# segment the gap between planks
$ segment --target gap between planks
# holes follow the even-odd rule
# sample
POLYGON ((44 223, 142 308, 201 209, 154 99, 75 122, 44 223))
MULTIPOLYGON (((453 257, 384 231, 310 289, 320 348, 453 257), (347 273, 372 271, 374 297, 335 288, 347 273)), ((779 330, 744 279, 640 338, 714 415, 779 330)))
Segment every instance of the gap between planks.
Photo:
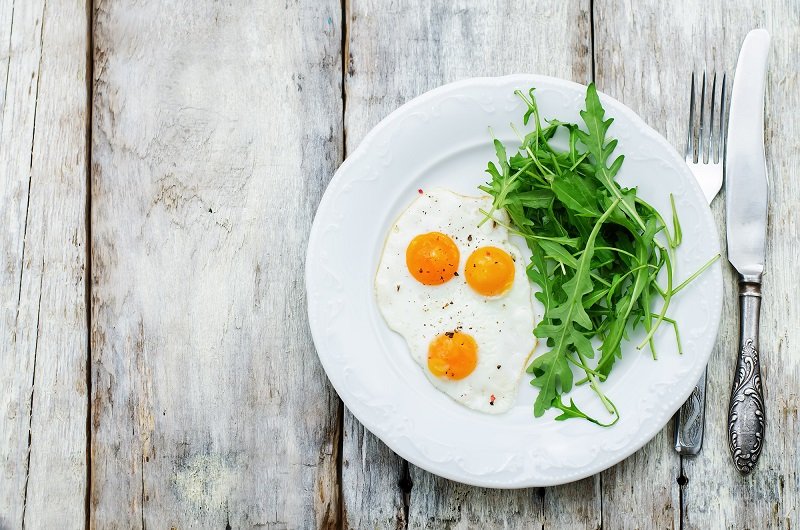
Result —
MULTIPOLYGON (((347 155, 347 149, 345 120, 347 105, 346 78, 349 65, 349 44, 350 0, 340 0, 341 10, 341 30, 341 41, 340 56, 341 68, 340 89, 342 104, 341 126, 342 130, 342 163, 347 155)), ((338 430, 338 438, 335 443, 337 448, 336 469, 336 484, 338 497, 337 516, 337 527, 341 529, 345 528, 345 511, 343 479, 343 465, 345 421, 345 410, 344 403, 340 399, 337 418, 338 430)))
POLYGON ((94 56, 94 11, 93 0, 86 0, 87 34, 86 67, 86 107, 87 111, 85 156, 86 162, 85 233, 86 242, 85 247, 86 251, 85 264, 85 299, 87 344, 86 373, 87 396, 86 411, 86 483, 84 497, 85 529, 90 529, 91 509, 92 463, 91 458, 92 430, 92 321, 91 317, 92 307, 92 202, 92 144, 93 110, 94 56))

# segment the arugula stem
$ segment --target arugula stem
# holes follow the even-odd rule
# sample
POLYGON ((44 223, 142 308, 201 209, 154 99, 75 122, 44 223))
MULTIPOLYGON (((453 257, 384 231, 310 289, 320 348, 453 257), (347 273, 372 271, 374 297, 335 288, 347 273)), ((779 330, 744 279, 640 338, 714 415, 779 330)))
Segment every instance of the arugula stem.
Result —
MULTIPOLYGON (((637 347, 640 351, 650 340, 659 327, 665 316, 673 294, 672 287, 673 276, 671 263, 668 251, 665 255, 665 265, 667 273, 667 284, 666 295, 664 298, 664 304, 654 325, 645 338, 637 347)), ((653 350, 653 355, 655 359, 655 353, 653 350)))
POLYGON ((677 213, 674 199, 674 195, 670 192, 670 200, 673 222, 673 230, 674 244, 675 248, 681 244, 682 240, 682 232, 680 223, 679 218, 677 213))
POLYGON ((678 244, 675 239, 671 236, 664 219, 658 211, 650 206, 650 205, 641 199, 637 197, 635 200, 636 204, 646 206, 657 219, 661 226, 665 236, 667 240, 668 247, 673 250, 677 248, 678 244))
MULTIPOLYGON (((501 189, 500 196, 504 200, 510 189, 512 183, 517 179, 519 175, 527 169, 530 165, 530 163, 525 166, 512 175, 506 182, 504 189, 501 189)), ((480 222, 478 226, 482 226, 493 214, 497 207, 497 200, 494 200, 492 206, 490 213, 480 222)))
POLYGON ((593 371, 588 368, 586 360, 580 351, 576 351, 579 358, 581 367, 585 372, 590 382, 590 386, 598 396, 608 412, 613 414, 616 409, 600 388, 594 371, 593 371))
POLYGON ((583 364, 579 361, 577 361, 571 356, 567 355, 566 358, 568 362, 581 369, 585 371, 587 375, 587 377, 579 381, 576 385, 580 385, 582 381, 588 381, 588 375, 591 374, 601 379, 602 381, 602 375, 597 372, 589 367, 588 364, 583 364))
POLYGON ((672 291, 672 295, 675 295, 693 281, 718 260, 720 259, 721 255, 718 253, 712 258, 703 265, 696 271, 674 289, 672 291))
MULTIPOLYGON (((597 250, 606 250, 623 254, 631 258, 636 259, 636 256, 629 252, 613 247, 599 246, 594 249, 597 250)), ((583 250, 579 250, 576 254, 579 254, 583 252, 583 250)))
POLYGON ((570 172, 575 170, 577 166, 583 162, 588 156, 588 153, 585 153, 579 157, 573 164, 569 169, 570 172))

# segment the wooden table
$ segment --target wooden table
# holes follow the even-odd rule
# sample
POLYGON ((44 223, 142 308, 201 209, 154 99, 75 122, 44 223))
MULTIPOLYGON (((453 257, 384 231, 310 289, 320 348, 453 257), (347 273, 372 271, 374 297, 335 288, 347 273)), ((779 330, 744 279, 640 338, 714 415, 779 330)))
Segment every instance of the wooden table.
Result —
MULTIPOLYGON (((798 398, 800 375, 800 274, 798 270, 800 183, 799 1, 467 0, 430 1, 342 0, 193 0, 0 0, 1 83, 0 208, 3 223, 0 285, 0 528, 435 528, 788 528, 800 525, 798 398), (672 449, 670 426, 631 458, 598 475, 563 487, 509 491, 484 490, 443 480, 399 459, 343 408, 317 360, 307 324, 303 276, 305 247, 315 209, 333 172, 372 126, 403 102, 440 84, 467 77, 532 72, 589 82, 629 105, 680 149, 686 125, 689 73, 707 68, 732 72, 743 35, 761 25, 773 34, 767 101, 767 146, 772 187, 762 344, 769 434, 757 471, 745 479, 735 472, 726 449, 725 416, 735 359, 736 303, 733 275, 727 267, 723 323, 710 364, 705 450, 697 458, 680 458, 672 449)), ((712 208, 721 227, 725 201, 718 198, 712 208)))

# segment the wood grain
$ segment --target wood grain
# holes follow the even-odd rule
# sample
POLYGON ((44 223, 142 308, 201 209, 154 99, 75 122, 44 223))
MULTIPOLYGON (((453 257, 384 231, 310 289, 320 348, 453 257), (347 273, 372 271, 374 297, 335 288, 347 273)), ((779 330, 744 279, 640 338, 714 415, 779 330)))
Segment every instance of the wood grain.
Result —
POLYGON ((0 51, 2 70, 0 161, 0 208, 3 224, 2 237, 3 265, 0 269, 0 338, 0 528, 81 528, 85 527, 87 376, 88 335, 86 317, 86 215, 88 99, 87 90, 88 13, 85 2, 4 1, 0 3, 0 51))
POLYGON ((313 213, 329 178, 342 159, 339 2, 142 2, 127 0, 96 2, 92 201, 92 445, 91 526, 99 528, 251 528, 335 528, 339 520, 337 465, 341 418, 339 401, 323 375, 310 339, 302 284, 305 247, 313 213))
MULTIPOLYGON (((689 77, 692 70, 715 69, 733 74, 741 43, 748 30, 765 26, 773 35, 768 81, 766 142, 771 180, 769 216, 770 230, 761 321, 762 366, 766 390, 767 436, 760 462, 751 477, 741 477, 733 467, 727 447, 727 407, 734 372, 738 337, 738 307, 735 278, 731 267, 724 267, 726 288, 721 330, 709 366, 705 444, 700 456, 683 458, 682 518, 683 528, 791 528, 799 523, 798 498, 800 483, 797 472, 799 431, 797 420, 800 361, 791 352, 799 332, 793 327, 800 302, 793 265, 798 244, 798 223, 794 214, 800 190, 794 179, 800 163, 797 147, 798 124, 794 111, 798 104, 798 65, 794 45, 800 33, 800 3, 795 1, 699 2, 684 0, 669 3, 619 0, 596 3, 596 57, 599 86, 631 106, 682 151, 688 110, 689 77)), ((669 498, 675 511, 675 477, 668 483, 670 467, 653 464, 658 454, 667 454, 669 442, 663 434, 655 443, 659 445, 641 453, 652 460, 630 470, 629 480, 645 476, 658 487, 633 491, 613 489, 617 499, 637 498, 638 515, 611 515, 613 507, 608 490, 604 490, 604 521, 636 524, 650 519, 673 522, 674 516, 659 519, 658 505, 669 498)), ((712 207, 724 241, 724 188, 712 207)))
POLYGON ((409 520, 411 528, 519 528, 596 529, 601 528, 601 510, 600 479, 599 474, 574 483, 556 487, 515 490, 497 490, 473 487, 444 479, 413 466, 417 479, 412 489, 409 520))
MULTIPOLYGON (((472 76, 499 75, 526 71, 589 82, 591 73, 589 1, 538 1, 534 11, 527 2, 460 1, 452 2, 385 2, 353 0, 347 5, 348 65, 345 80, 345 125, 348 153, 378 121, 402 103, 441 84, 472 76)), ((411 465, 405 475, 406 465, 346 412, 343 445, 343 485, 345 524, 353 528, 388 528, 397 527, 428 528, 473 527, 484 524, 512 528, 528 528, 535 524, 551 524, 555 527, 600 527, 599 481, 591 479, 567 486, 548 490, 499 491, 474 488, 442 479, 411 465)))

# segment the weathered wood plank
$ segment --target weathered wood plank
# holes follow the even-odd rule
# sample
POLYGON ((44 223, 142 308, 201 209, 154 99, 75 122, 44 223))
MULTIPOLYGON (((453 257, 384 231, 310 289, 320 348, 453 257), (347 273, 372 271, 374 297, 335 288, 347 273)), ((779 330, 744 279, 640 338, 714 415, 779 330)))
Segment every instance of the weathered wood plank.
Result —
POLYGON ((343 439, 342 485, 343 521, 345 528, 404 528, 408 517, 406 493, 403 489, 408 471, 408 465, 356 420, 345 407, 343 439))
POLYGON ((336 527, 339 517, 337 458, 341 419, 338 399, 326 381, 310 340, 302 284, 306 240, 312 217, 325 185, 342 157, 341 119, 340 2, 173 2, 99 1, 96 7, 92 206, 92 427, 91 524, 98 528, 167 527, 336 527))
POLYGON ((0 133, 0 205, 4 258, 0 273, 0 299, 3 303, 0 324, 0 509, 0 528, 81 528, 85 527, 87 376, 88 339, 86 313, 86 215, 88 96, 87 90, 88 14, 85 2, 2 1, 0 7, 0 44, 2 48, 2 129, 0 133))
MULTIPOLYGON (((36 333, 36 308, 32 316, 30 306, 38 307, 38 296, 32 300, 27 296, 22 313, 23 321, 19 322, 22 299, 23 261, 28 196, 31 179, 30 170, 30 155, 32 147, 36 92, 41 51, 41 25, 42 5, 32 2, 21 7, 16 17, 16 32, 12 32, 14 19, 13 2, 4 2, 3 25, 6 49, 5 72, 8 79, 4 85, 2 120, 3 149, 0 153, 2 164, 2 198, 4 263, 0 270, 0 285, 2 289, 3 317, 0 321, 2 328, 0 381, 4 390, 0 395, 0 407, 2 422, 0 433, 0 456, 2 463, 0 506, 0 520, 5 526, 20 526, 23 518, 27 469, 28 440, 31 412, 31 392, 33 385, 33 356, 36 333)), ((41 276, 41 262, 34 268, 41 276)))
MULTIPOLYGON (((794 180, 800 161, 796 150, 797 122, 793 113, 798 104, 798 63, 793 47, 800 35, 799 3, 795 1, 743 2, 634 2, 619 0, 595 4, 597 71, 601 88, 628 103, 682 151, 688 110, 689 77, 692 70, 717 69, 733 73, 740 45, 748 30, 765 26, 773 35, 767 102, 767 147, 771 180, 770 229, 762 315, 762 367, 767 396, 768 436, 757 470, 745 479, 734 470, 727 448, 727 407, 734 370, 738 337, 738 305, 733 271, 725 266, 726 295, 719 338, 709 366, 708 402, 704 449, 697 458, 684 458, 682 467, 686 482, 682 492, 683 526, 687 528, 787 528, 798 524, 799 459, 797 419, 800 361, 791 355, 791 346, 797 339, 797 331, 790 325, 797 320, 798 298, 795 273, 787 264, 793 263, 798 243, 797 219, 793 214, 800 190, 794 180)), ((604 522, 616 526, 639 526, 651 520, 674 524, 676 516, 658 514, 657 508, 671 502, 670 512, 677 511, 674 474, 671 487, 630 489, 629 479, 648 477, 647 484, 665 484, 672 466, 658 465, 658 454, 665 460, 670 441, 663 434, 642 455, 647 457, 640 465, 637 461, 626 480, 604 483, 604 522), (623 511, 635 503, 637 510, 623 511)), ((724 241, 724 188, 712 207, 724 241)))
MULTIPOLYGON (((527 2, 391 2, 351 0, 347 15, 349 59, 345 80, 346 95, 345 124, 348 152, 353 150, 373 125, 403 102, 444 83, 472 76, 533 72, 589 82, 591 74, 589 1, 537 1, 535 9, 527 2)), ((368 432, 349 413, 345 414, 343 489, 346 524, 354 528, 412 527, 417 528, 471 527, 496 524, 510 528, 528 528, 545 523, 559 528, 600 526, 599 480, 592 479, 560 488, 544 490, 499 491, 474 488, 442 479, 409 465, 410 494, 405 496, 400 484, 405 479, 403 462, 368 432)))
POLYGON ((599 474, 568 485, 546 488, 534 488, 508 491, 469 487, 414 468, 417 481, 413 483, 409 520, 412 528, 514 528, 593 529, 601 527, 600 479, 599 474))
POLYGON ((601 473, 602 486, 601 490, 603 510, 602 521, 604 528, 680 528, 680 493, 677 480, 680 470, 680 459, 673 449, 671 441, 671 428, 668 426, 640 450, 619 464, 601 473))

